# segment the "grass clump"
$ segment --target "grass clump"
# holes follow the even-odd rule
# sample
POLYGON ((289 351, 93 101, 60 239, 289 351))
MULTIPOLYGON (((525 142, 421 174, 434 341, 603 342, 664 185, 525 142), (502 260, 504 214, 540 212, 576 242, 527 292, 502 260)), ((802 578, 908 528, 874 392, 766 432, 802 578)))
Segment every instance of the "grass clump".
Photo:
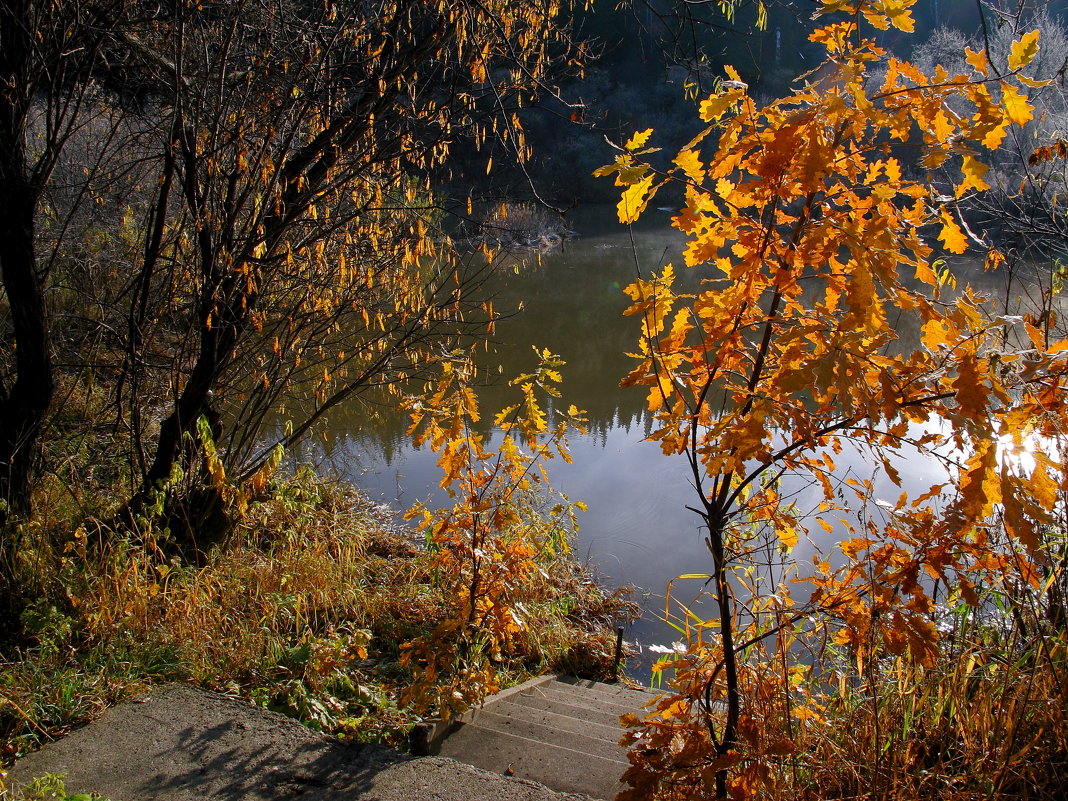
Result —
POLYGON ((36 778, 23 789, 12 794, 12 801, 107 801, 109 800, 95 793, 82 793, 68 794, 66 789, 65 776, 56 774, 48 774, 36 778))

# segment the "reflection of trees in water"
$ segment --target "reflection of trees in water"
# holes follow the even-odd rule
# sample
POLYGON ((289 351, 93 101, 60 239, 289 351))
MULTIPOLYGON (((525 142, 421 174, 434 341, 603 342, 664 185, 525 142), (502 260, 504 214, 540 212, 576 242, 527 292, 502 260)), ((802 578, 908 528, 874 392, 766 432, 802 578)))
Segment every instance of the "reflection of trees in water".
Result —
MULTIPOLYGON (((628 302, 621 288, 633 278, 636 263, 645 271, 662 266, 666 253, 677 252, 679 239, 667 229, 666 215, 654 231, 635 233, 635 250, 631 249, 631 238, 614 223, 614 210, 608 210, 613 220, 612 232, 602 237, 575 240, 554 253, 500 267, 487 288, 498 313, 504 314, 488 351, 475 354, 479 365, 479 393, 483 417, 476 425, 477 432, 489 437, 495 412, 517 400, 517 389, 508 385, 511 378, 533 368, 537 361, 531 345, 546 348, 565 359, 563 396, 555 405, 574 405, 587 412, 589 437, 603 446, 610 432, 621 429, 639 439, 649 432, 644 391, 620 389, 619 382, 633 366, 627 353, 635 348, 636 320, 622 316, 628 302)), ((408 419, 399 407, 397 396, 368 392, 349 405, 333 410, 314 443, 293 456, 297 461, 325 462, 341 472, 357 452, 391 466, 409 454, 408 419)))
MULTIPOLYGON (((510 378, 534 367, 536 358, 530 346, 544 347, 562 356, 568 363, 564 371, 563 397, 555 404, 575 405, 587 412, 589 441, 605 447, 612 432, 622 431, 636 441, 650 433, 652 422, 646 413, 646 392, 643 388, 621 389, 618 384, 634 363, 626 354, 635 348, 639 322, 622 314, 628 303, 620 288, 632 279, 637 263, 645 274, 676 258, 678 240, 665 231, 667 214, 655 230, 636 233, 632 252, 628 235, 613 231, 601 237, 575 240, 554 253, 500 269, 489 285, 498 311, 507 316, 498 326, 491 351, 478 354, 482 420, 476 425, 479 433, 490 436, 494 412, 516 400, 517 390, 507 384, 510 378)), ((303 458, 324 460, 339 469, 358 452, 390 466, 399 463, 410 451, 407 417, 399 410, 396 397, 366 395, 354 404, 333 412, 321 438, 303 458)), ((997 296, 999 276, 982 270, 982 264, 959 261, 952 266, 960 285, 971 283, 988 295, 997 296)), ((919 332, 898 327, 897 333, 906 344, 915 342, 919 332)))

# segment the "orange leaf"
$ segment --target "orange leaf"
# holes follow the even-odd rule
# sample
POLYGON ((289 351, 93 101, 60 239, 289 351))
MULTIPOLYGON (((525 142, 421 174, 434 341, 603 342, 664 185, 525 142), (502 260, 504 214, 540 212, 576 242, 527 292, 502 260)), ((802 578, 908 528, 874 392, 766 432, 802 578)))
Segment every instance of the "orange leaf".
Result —
POLYGON ((943 226, 938 237, 943 243, 946 249, 950 252, 956 254, 963 254, 967 248, 967 241, 961 229, 946 211, 942 211, 940 216, 943 226))
POLYGON ((1044 465, 1040 463, 1031 474, 1029 485, 1030 491, 1035 499, 1046 511, 1052 511, 1056 503, 1058 495, 1057 483, 1046 470, 1044 465))
POLYGON ((995 505, 1001 503, 1002 498, 1000 478, 997 471, 997 445, 992 439, 986 439, 977 444, 975 453, 968 459, 965 472, 960 481, 962 508, 969 520, 980 520, 990 514, 995 505))
POLYGON ((796 750, 796 746, 792 740, 784 738, 776 741, 770 744, 764 749, 764 754, 769 755, 780 756, 790 754, 796 750))
POLYGON ((973 51, 970 47, 966 47, 965 52, 966 58, 969 64, 978 72, 983 75, 987 75, 989 68, 989 62, 987 58, 985 50, 973 51))
POLYGON ((978 361, 974 354, 968 353, 961 357, 958 368, 958 375, 953 384, 959 409, 972 420, 980 421, 986 418, 986 412, 989 398, 986 383, 986 375, 980 371, 978 361))

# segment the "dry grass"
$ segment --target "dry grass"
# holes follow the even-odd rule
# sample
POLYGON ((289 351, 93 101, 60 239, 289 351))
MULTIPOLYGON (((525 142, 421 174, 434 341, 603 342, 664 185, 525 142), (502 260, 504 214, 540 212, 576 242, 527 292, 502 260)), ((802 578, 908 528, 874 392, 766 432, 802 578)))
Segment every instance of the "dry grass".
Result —
MULTIPOLYGON (((245 526, 198 567, 163 561, 150 536, 134 542, 126 538, 98 548, 102 533, 81 526, 71 538, 32 536, 38 587, 48 589, 27 613, 35 641, 0 665, 0 726, 5 762, 97 714, 105 707, 154 683, 180 680, 248 698, 340 736, 400 744, 415 717, 396 702, 414 677, 398 660, 401 644, 433 628, 447 608, 430 572, 431 558, 411 533, 395 528, 390 511, 367 502, 351 488, 303 472, 275 486, 269 499, 253 506, 245 526)), ((569 561, 558 559, 545 566, 546 581, 529 601, 532 630, 497 667, 514 678, 562 666, 604 676, 612 668, 608 621, 621 608, 569 561)))
POLYGON ((1004 633, 965 631, 949 642, 934 668, 924 669, 903 656, 887 659, 877 667, 878 675, 843 677, 837 692, 828 697, 825 730, 809 738, 810 750, 801 756, 801 786, 793 786, 791 796, 826 799, 1011 799, 1052 801, 1068 797, 1068 636, 1051 632, 1023 640, 1015 630, 1004 633), (867 690, 874 682, 877 693, 867 690))

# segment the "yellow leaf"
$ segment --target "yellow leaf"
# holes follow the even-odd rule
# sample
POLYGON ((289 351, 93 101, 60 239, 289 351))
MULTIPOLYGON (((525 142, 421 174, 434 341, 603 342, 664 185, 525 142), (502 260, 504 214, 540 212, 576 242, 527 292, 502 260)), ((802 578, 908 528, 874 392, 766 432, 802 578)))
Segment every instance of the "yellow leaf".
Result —
POLYGON ((676 157, 675 162, 687 175, 693 183, 699 183, 703 180, 704 174, 704 169, 701 161, 696 151, 692 150, 684 150, 676 157))
POLYGON ((615 183, 616 186, 625 186, 633 184, 638 181, 649 172, 649 166, 644 163, 632 163, 620 167, 617 172, 615 183))
POLYGON ((617 206, 617 212, 620 222, 626 224, 633 223, 642 213, 659 186, 653 188, 652 183, 654 175, 650 174, 624 191, 617 206))
POLYGON ((1043 88, 1051 85, 1055 82, 1052 80, 1035 80, 1021 74, 1016 76, 1016 79, 1022 84, 1032 88, 1043 88))
MULTIPOLYGON (((804 721, 810 719, 817 721, 822 721, 823 717, 819 712, 809 707, 803 706, 794 706, 790 708, 792 716, 798 720, 804 721)), ((846 638, 848 645, 849 639, 847 634, 846 638)), ((836 634, 836 643, 839 637, 836 634)))
POLYGON ((906 32, 912 32, 914 28, 914 20, 911 15, 910 9, 914 0, 879 0, 870 6, 862 6, 862 12, 869 23, 880 30, 886 30, 891 26, 906 32))
POLYGON ((653 129, 649 128, 641 132, 636 132, 627 142, 624 146, 626 150, 630 151, 638 149, 643 146, 653 133, 653 129))
POLYGON ((915 22, 911 14, 911 7, 914 0, 896 0, 896 2, 886 2, 885 5, 887 15, 894 27, 904 32, 911 33, 915 31, 915 22))
POLYGON ((988 75, 989 65, 985 50, 973 51, 970 47, 966 47, 965 52, 966 58, 969 64, 978 72, 983 75, 988 75))
POLYGON ((989 189, 989 185, 985 182, 984 177, 988 170, 988 166, 980 162, 970 155, 966 155, 963 159, 962 168, 964 179, 956 189, 956 197, 962 197, 968 190, 973 188, 979 191, 989 189))
POLYGON ((711 95, 701 103, 699 112, 702 120, 706 122, 712 122, 719 119, 736 101, 737 97, 729 93, 711 95))
POLYGON ((1033 118, 1034 107, 1028 102, 1028 98, 1013 87, 1003 84, 1002 101, 1009 118, 1018 125, 1023 126, 1033 118))
POLYGON ((787 550, 791 550, 797 545, 799 538, 797 528, 783 524, 776 527, 776 533, 781 543, 787 550))
POLYGON ((938 238, 942 241, 947 251, 958 255, 964 253, 967 248, 967 241, 963 233, 959 227, 949 214, 944 210, 941 214, 941 219, 943 226, 938 238))
POLYGON ((1031 62, 1037 54, 1039 47, 1039 30, 1036 29, 1026 34, 1012 44, 1008 61, 1010 70, 1017 71, 1031 62))

